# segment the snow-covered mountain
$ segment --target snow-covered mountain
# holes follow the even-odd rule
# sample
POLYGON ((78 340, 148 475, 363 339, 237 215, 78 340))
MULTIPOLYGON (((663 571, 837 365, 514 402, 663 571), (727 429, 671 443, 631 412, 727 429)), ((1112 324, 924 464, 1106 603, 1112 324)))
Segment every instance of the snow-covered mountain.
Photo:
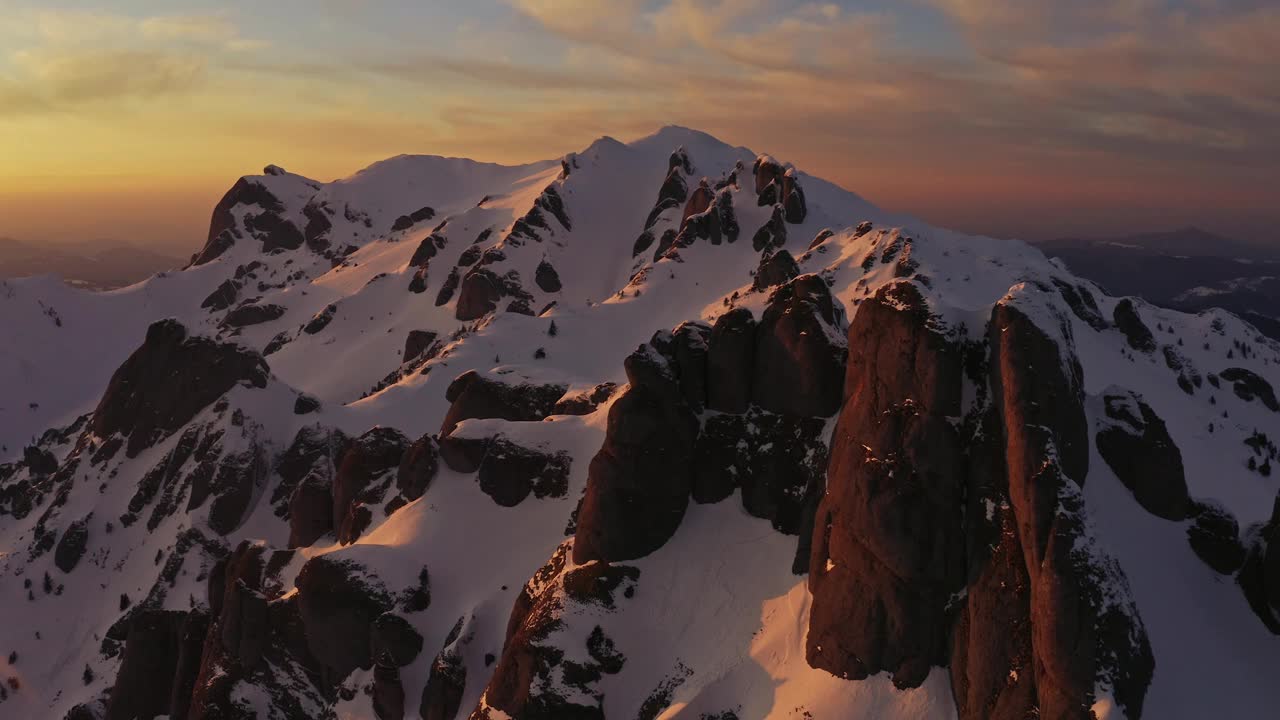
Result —
POLYGON ((606 137, 566 158, 513 168, 439 157, 399 156, 327 185, 273 167, 237 182, 213 211, 208 239, 187 267, 111 293, 87 293, 41 277, 0 283, 0 609, 0 715, 37 718, 273 718, 576 719, 1264 717, 1280 702, 1271 674, 1280 652, 1280 508, 1276 508, 1280 347, 1229 313, 1182 314, 1104 293, 1026 244, 958 234, 881 211, 849 192, 777 160, 674 126, 627 145, 606 137))

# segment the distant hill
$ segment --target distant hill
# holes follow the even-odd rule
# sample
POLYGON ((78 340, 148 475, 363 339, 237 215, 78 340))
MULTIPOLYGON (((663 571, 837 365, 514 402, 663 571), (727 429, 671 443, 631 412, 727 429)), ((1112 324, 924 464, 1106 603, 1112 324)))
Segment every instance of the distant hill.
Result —
POLYGON ((110 289, 130 285, 161 271, 180 266, 183 260, 124 242, 103 240, 58 245, 30 243, 12 238, 0 237, 0 279, 54 274, 71 283, 98 289, 110 289))
POLYGON ((1190 226, 1173 230, 1143 233, 1111 238, 1064 238, 1039 243, 1040 247, 1051 254, 1083 248, 1109 248, 1117 250, 1138 250, 1168 255, 1193 257, 1200 256, 1280 260, 1280 249, 1225 237, 1194 226, 1190 226))
POLYGON ((1094 281, 1113 294, 1141 296, 1151 302, 1189 312, 1197 312, 1213 307, 1223 308, 1243 317, 1269 336, 1280 339, 1280 250, 1227 238, 1193 226, 1170 231, 1146 233, 1114 238, 1065 238, 1037 244, 1047 255, 1061 259, 1072 272, 1094 281))

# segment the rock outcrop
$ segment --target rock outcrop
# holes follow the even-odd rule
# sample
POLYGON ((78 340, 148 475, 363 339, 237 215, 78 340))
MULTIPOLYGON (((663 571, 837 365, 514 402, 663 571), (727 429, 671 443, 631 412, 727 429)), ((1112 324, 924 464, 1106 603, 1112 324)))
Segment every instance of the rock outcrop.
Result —
POLYGON ((368 508, 382 500, 391 482, 391 472, 399 468, 409 442, 403 434, 393 428, 375 427, 351 442, 339 463, 333 484, 333 526, 341 543, 348 544, 355 541, 369 525, 372 511, 368 508))
POLYGON ((404 453, 397 470, 396 487, 405 499, 411 501, 422 497, 438 472, 440 454, 438 444, 433 436, 427 434, 413 442, 404 453))
POLYGON ((98 437, 107 438, 118 433, 127 437, 126 454, 131 457, 183 426, 199 412, 238 384, 261 388, 266 386, 270 370, 259 354, 235 345, 224 344, 199 336, 189 336, 185 328, 175 320, 162 320, 149 326, 144 342, 113 375, 93 416, 90 428, 98 437))
POLYGON ((442 424, 440 433, 442 437, 450 434, 459 422, 467 419, 499 418, 512 421, 534 421, 541 420, 552 414, 556 403, 566 392, 568 386, 556 384, 537 384, 522 380, 513 382, 500 375, 483 375, 473 370, 462 374, 453 380, 446 392, 446 398, 451 404, 442 424))
POLYGON ((1180 450, 1170 436, 1165 424, 1149 405, 1136 393, 1113 387, 1104 392, 1102 400, 1105 419, 1096 436, 1097 451, 1147 512, 1169 520, 1181 520, 1187 517, 1190 505, 1180 450))
POLYGON ((949 665, 960 718, 1086 718, 1102 691, 1131 717, 1139 717, 1155 661, 1119 567, 1095 546, 1087 531, 1080 488, 1088 471, 1089 441, 1080 367, 1075 358, 1069 324, 1038 286, 1018 286, 992 310, 984 361, 981 348, 935 319, 919 285, 899 280, 862 303, 851 327, 846 397, 832 440, 826 487, 814 521, 809 571, 813 599, 807 643, 809 663, 846 678, 887 671, 901 688, 921 684, 932 667, 949 665), (969 382, 979 401, 967 414, 962 403, 969 382))
POLYGON ((753 401, 763 409, 779 413, 801 416, 832 416, 839 410, 848 350, 843 331, 843 312, 839 310, 824 280, 818 275, 803 275, 775 290, 756 330, 756 346, 753 369, 753 401))
POLYGON ((642 557, 664 544, 677 529, 686 510, 692 486, 692 456, 699 425, 681 390, 673 357, 668 357, 652 344, 646 344, 631 354, 624 363, 630 386, 610 407, 605 442, 590 464, 586 491, 579 515, 573 551, 575 564, 595 560, 612 562, 642 557))
POLYGON ((503 651, 491 679, 471 717, 476 720, 496 720, 499 716, 530 720, 604 720, 603 694, 598 685, 603 677, 620 673, 627 660, 598 624, 586 635, 585 642, 569 655, 558 645, 568 639, 559 635, 568 629, 568 620, 591 627, 592 619, 604 616, 632 601, 640 578, 640 569, 626 565, 598 563, 566 570, 567 548, 562 545, 548 562, 523 588, 509 618, 503 651))
POLYGON ((961 414, 962 367, 960 350, 930 326, 929 308, 913 283, 901 282, 887 286, 861 305, 849 330, 850 357, 844 386, 847 397, 832 436, 826 494, 818 506, 811 551, 809 585, 814 598, 807 645, 808 663, 842 677, 859 678, 887 670, 901 688, 919 685, 932 666, 944 664, 948 641, 947 602, 964 585, 964 563, 960 507, 963 489, 961 444, 950 418, 961 414))
POLYGON ((191 265, 196 266, 212 261, 230 249, 242 235, 238 227, 232 210, 238 206, 257 206, 267 213, 276 214, 283 212, 284 207, 278 198, 274 195, 260 182, 247 177, 241 177, 214 207, 205 246, 192 259, 191 265))
POLYGON ((385 587, 354 561, 324 555, 312 558, 302 568, 296 582, 299 594, 298 608, 309 651, 333 678, 340 681, 357 668, 370 669, 374 663, 370 639, 375 621, 393 607, 392 597, 385 587))

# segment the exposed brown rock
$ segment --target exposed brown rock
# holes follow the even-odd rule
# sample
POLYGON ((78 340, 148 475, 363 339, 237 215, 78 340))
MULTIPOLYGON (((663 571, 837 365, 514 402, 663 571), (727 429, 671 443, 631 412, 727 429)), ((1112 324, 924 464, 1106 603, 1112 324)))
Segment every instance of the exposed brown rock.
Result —
POLYGON ((266 323, 280 318, 285 314, 286 308, 280 305, 272 304, 258 304, 251 301, 240 305, 228 312, 222 322, 226 327, 241 328, 266 323))
POLYGON ((780 207, 775 207, 770 219, 756 232, 752 240, 753 249, 758 252, 763 251, 768 248, 781 248, 787 243, 787 234, 783 212, 780 207))
POLYGON ((603 403, 613 396, 617 389, 616 383, 606 382, 597 385, 587 390, 565 395, 558 400, 552 410, 552 415, 587 415, 592 413, 603 403))
POLYGON ((338 467, 333 486, 333 524, 340 542, 347 544, 354 541, 363 529, 358 515, 352 515, 353 510, 367 501, 377 501, 381 499, 380 493, 390 481, 384 477, 391 471, 398 468, 409 442, 403 434, 393 428, 375 427, 354 440, 346 450, 338 467), (371 490, 378 492, 378 498, 365 497, 365 492, 371 490))
POLYGON ((595 559, 613 561, 642 557, 665 543, 675 531, 684 515, 692 484, 692 453, 699 423, 685 401, 672 362, 651 345, 644 345, 627 358, 625 367, 631 387, 611 405, 605 441, 590 465, 586 492, 579 515, 574 548, 574 561, 580 563, 595 559))
POLYGON ((330 554, 314 557, 305 564, 297 577, 298 607, 302 623, 306 630, 306 642, 310 652, 339 682, 357 668, 369 669, 373 663, 370 636, 374 620, 391 609, 392 599, 384 587, 359 564, 330 554))
POLYGON ((151 718, 170 713, 174 677, 182 647, 183 631, 188 612, 150 610, 137 613, 131 619, 119 670, 107 709, 105 720, 134 720, 138 718, 151 718))
POLYGON ((261 182, 242 176, 214 207, 211 219, 205 247, 194 257, 191 264, 195 266, 204 264, 218 257, 232 246, 239 235, 232 209, 240 205, 256 205, 267 211, 278 213, 284 211, 284 206, 261 182))
POLYGON ((757 324, 750 310, 736 307, 720 316, 713 327, 708 342, 707 374, 708 390, 708 408, 726 413, 741 413, 746 411, 751 401, 751 391, 753 382, 757 324))
POLYGON ((431 435, 427 434, 414 441, 403 454, 397 472, 396 487, 405 498, 411 501, 422 497, 438 472, 440 453, 438 444, 431 435))
POLYGON ((537 497, 564 497, 567 492, 571 458, 566 453, 549 453, 524 447, 499 436, 488 445, 484 456, 477 469, 480 488, 498 504, 505 507, 515 507, 532 493, 537 497))
POLYGON ((1125 336, 1130 347, 1141 352, 1148 353, 1155 352, 1156 344, 1151 331, 1142 320, 1132 299, 1126 298, 1118 303, 1113 312, 1113 320, 1116 326, 1125 336))
POLYGON ((860 678, 882 671, 889 671, 899 687, 919 686, 932 666, 944 664, 948 640, 947 602, 965 582, 960 502, 963 495, 962 448, 951 418, 961 414, 962 363, 959 350, 930 327, 928 308, 913 283, 900 282, 885 287, 861 305, 849 330, 850 351, 845 389, 848 394, 831 441, 826 494, 817 509, 808 578, 813 600, 806 652, 810 664, 842 677, 860 678))
POLYGON ((503 296, 501 279, 494 273, 486 268, 477 267, 468 272, 463 278, 455 313, 456 319, 465 321, 478 319, 497 309, 498 302, 503 296))
POLYGON ((226 309, 235 303, 238 297, 239 287, 233 280, 229 279, 224 281, 201 303, 201 308, 207 309, 211 312, 218 312, 226 309))
POLYGON ((445 393, 451 404, 442 424, 440 436, 448 436, 460 421, 475 418, 498 418, 514 421, 534 421, 541 420, 552 414, 557 400, 564 395, 568 386, 556 384, 536 384, 525 381, 509 382, 500 376, 482 375, 473 370, 456 377, 445 393))
POLYGON ((292 548, 309 546, 319 539, 333 530, 333 509, 334 505, 331 481, 317 473, 312 473, 303 478, 297 485, 289 502, 289 533, 288 547, 292 548))
POLYGON ((1105 417, 1096 436, 1097 451, 1143 507, 1154 515, 1170 520, 1181 520, 1187 517, 1190 506, 1181 454, 1160 417, 1136 393, 1113 387, 1105 391, 1102 398, 1105 417))
POLYGON ((775 286, 785 284, 800 274, 800 268, 791 254, 784 249, 780 249, 776 252, 763 254, 753 281, 753 289, 762 291, 775 286))
POLYGON ((774 290, 757 329, 752 396, 756 405, 773 412, 803 416, 831 416, 840 409, 847 351, 834 299, 822 277, 815 275, 803 275, 774 290))
POLYGON ((149 327, 144 344, 130 356, 113 375, 94 414, 90 429, 97 436, 105 438, 120 433, 128 437, 126 454, 131 457, 183 426, 201 410, 238 384, 265 388, 270 370, 258 354, 235 345, 222 344, 200 336, 188 337, 186 329, 174 319, 157 321, 149 327))
POLYGON ((407 363, 420 357, 434 344, 437 338, 437 333, 426 330, 411 330, 406 337, 402 358, 402 363, 407 363))

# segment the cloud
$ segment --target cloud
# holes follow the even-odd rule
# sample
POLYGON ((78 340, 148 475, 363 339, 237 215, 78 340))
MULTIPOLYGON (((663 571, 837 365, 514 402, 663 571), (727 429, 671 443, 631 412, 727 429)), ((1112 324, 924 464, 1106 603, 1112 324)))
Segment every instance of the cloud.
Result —
POLYGON ((208 82, 212 68, 221 58, 261 47, 262 43, 243 37, 234 23, 219 15, 171 15, 140 18, 103 12, 56 10, 16 12, 0 21, 0 37, 13 38, 8 56, 8 75, 0 57, 0 116, 10 116, 74 111, 90 104, 144 100, 189 93, 208 82))
POLYGON ((137 28, 144 37, 161 40, 189 41, 223 48, 232 51, 259 49, 268 46, 265 41, 241 37, 239 27, 225 17, 214 15, 172 15, 145 18, 138 23, 137 28))
POLYGON ((138 50, 111 50, 75 52, 22 52, 16 55, 17 63, 27 71, 44 97, 53 105, 71 104, 115 98, 151 97, 188 91, 204 79, 207 68, 205 60, 197 56, 138 50))

